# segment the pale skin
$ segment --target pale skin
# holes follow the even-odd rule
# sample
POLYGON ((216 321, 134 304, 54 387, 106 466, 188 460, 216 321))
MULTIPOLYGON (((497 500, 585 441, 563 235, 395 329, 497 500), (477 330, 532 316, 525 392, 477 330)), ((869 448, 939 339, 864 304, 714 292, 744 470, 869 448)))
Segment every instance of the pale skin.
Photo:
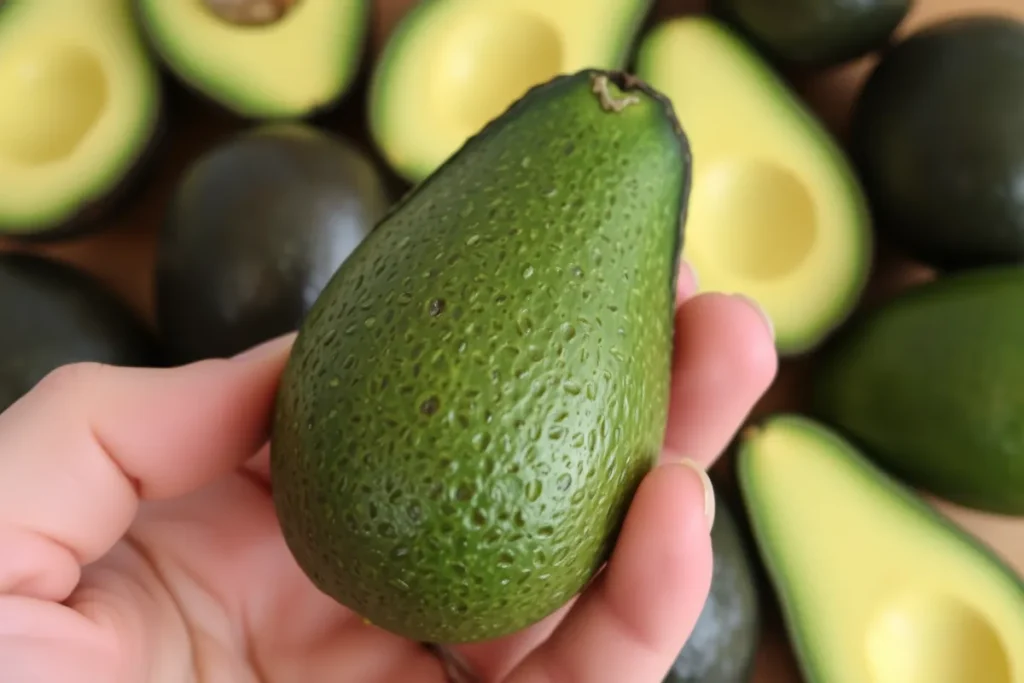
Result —
MULTIPOLYGON (((421 645, 378 630, 314 589, 289 555, 279 531, 269 493, 266 440, 273 395, 291 343, 291 337, 275 340, 234 359, 205 361, 173 369, 140 369, 81 364, 58 369, 0 417, 0 677, 8 683, 444 683, 447 676, 437 657, 421 645)), ((681 272, 672 398, 663 460, 641 484, 610 562, 583 595, 541 623, 501 640, 452 648, 486 683, 659 683, 695 625, 710 584, 712 557, 702 477, 679 462, 683 455, 705 468, 719 456, 776 374, 777 363, 769 327, 757 309, 741 298, 718 294, 693 295, 694 280, 685 266, 681 272)))

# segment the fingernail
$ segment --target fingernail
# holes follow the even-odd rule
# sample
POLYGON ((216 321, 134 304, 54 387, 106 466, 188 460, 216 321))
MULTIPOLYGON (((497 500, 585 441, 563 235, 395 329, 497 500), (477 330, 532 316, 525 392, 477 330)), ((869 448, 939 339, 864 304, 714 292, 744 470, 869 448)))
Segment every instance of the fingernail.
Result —
POLYGON ((264 359, 278 354, 288 347, 292 344, 296 336, 295 331, 281 336, 268 340, 246 350, 234 356, 233 360, 248 362, 264 359))
POLYGON ((686 261, 682 261, 681 269, 687 272, 693 288, 693 292, 699 291, 699 278, 697 273, 692 264, 686 261))
POLYGON ((707 522, 709 530, 713 528, 716 514, 716 503, 713 484, 706 471, 700 464, 688 458, 684 458, 678 461, 678 462, 694 471, 699 477, 703 486, 704 500, 704 512, 707 522))
POLYGON ((774 324, 771 318, 760 304, 756 300, 749 296, 741 293, 735 293, 733 296, 744 301, 758 312, 764 322, 767 329, 772 339, 775 340, 775 335, 774 324))

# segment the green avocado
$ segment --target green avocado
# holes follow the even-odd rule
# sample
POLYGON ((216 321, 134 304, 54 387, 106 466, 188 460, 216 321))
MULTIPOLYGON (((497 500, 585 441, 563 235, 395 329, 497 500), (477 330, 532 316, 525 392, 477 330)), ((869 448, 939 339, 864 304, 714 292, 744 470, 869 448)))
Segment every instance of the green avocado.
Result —
POLYGON ((1024 317, 1019 313, 1024 296, 1024 271, 1016 267, 992 268, 952 274, 927 284, 916 286, 861 317, 821 357, 812 381, 814 413, 856 439, 878 463, 912 484, 967 507, 1024 516, 1024 333, 1024 317))
POLYGON ((382 176, 371 159, 346 139, 301 123, 274 123, 250 129, 209 150, 186 169, 171 200, 157 245, 155 295, 158 326, 171 358, 179 362, 232 355, 265 340, 296 329, 331 276, 385 213, 391 201, 382 176))
POLYGON ((339 268, 306 317, 281 380, 270 451, 274 501, 286 540, 298 563, 321 590, 383 629, 414 640, 447 643, 490 639, 521 629, 553 612, 581 590, 606 560, 636 488, 657 460, 665 433, 674 332, 675 289, 689 185, 690 152, 668 100, 629 74, 586 69, 533 87, 399 202, 339 268))
POLYGON ((850 442, 818 422, 800 415, 776 414, 742 433, 737 465, 742 494, 758 547, 782 607, 783 617, 806 683, 1024 683, 1024 582, 992 550, 954 524, 908 488, 879 470, 850 442))
POLYGON ((849 161, 826 128, 759 56, 726 25, 706 15, 665 20, 643 38, 637 58, 636 74, 669 97, 694 149, 693 189, 684 258, 693 266, 703 289, 744 294, 758 302, 774 323, 779 355, 792 356, 813 350, 846 319, 859 300, 870 270, 872 243, 871 220, 865 197, 849 161))
POLYGON ((335 105, 349 92, 358 72, 369 30, 370 0, 135 0, 139 21, 154 51, 177 79, 196 92, 237 115, 250 119, 265 120, 306 118, 335 105))
POLYGON ((634 41, 654 0, 606 0, 597 7, 589 0, 422 0, 403 17, 387 42, 373 70, 368 101, 368 118, 373 139, 392 168, 409 182, 419 182, 530 87, 561 74, 588 68, 620 69, 626 67, 634 41))
POLYGON ((1020 124, 1024 106, 1024 21, 1002 16, 975 15, 944 20, 919 30, 889 51, 867 80, 852 111, 850 147, 873 205, 880 234, 912 258, 947 270, 1024 262, 1024 125, 1020 124))
POLYGON ((3 333, 0 337, 0 411, 4 410, 30 390, 51 371, 65 364, 85 361, 124 366, 154 366, 162 363, 162 357, 154 337, 135 312, 92 276, 74 266, 45 257, 22 253, 9 252, 0 254, 0 315, 5 321, 3 333))
POLYGON ((734 515, 731 505, 719 492, 724 485, 715 480, 716 513, 711 535, 713 551, 713 575, 708 597, 688 641, 676 659, 663 683, 746 683, 750 680, 760 638, 761 617, 758 578, 755 573, 756 553, 734 515))
POLYGON ((134 184, 161 134, 162 98, 158 73, 133 22, 129 0, 77 0, 73 2, 31 0, 0 3, 0 235, 23 239, 57 239, 95 229, 134 184))
POLYGON ((885 47, 914 4, 912 0, 709 0, 708 8, 712 14, 728 22, 757 47, 768 59, 782 66, 820 68, 845 63, 885 47))

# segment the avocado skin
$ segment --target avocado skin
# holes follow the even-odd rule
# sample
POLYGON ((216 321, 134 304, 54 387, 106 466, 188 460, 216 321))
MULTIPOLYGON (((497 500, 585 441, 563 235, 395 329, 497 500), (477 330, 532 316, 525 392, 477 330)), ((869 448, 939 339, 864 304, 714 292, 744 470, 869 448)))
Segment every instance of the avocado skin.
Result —
POLYGON ((872 202, 882 234, 908 255, 930 265, 949 270, 1024 261, 1024 154, 1024 129, 1020 121, 1024 105, 1024 23, 1007 17, 973 16, 947 20, 919 31, 892 49, 869 77, 855 105, 851 119, 850 148, 872 202))
POLYGON ((385 213, 391 202, 382 176, 368 157, 345 139, 300 123, 262 125, 233 138, 204 155, 187 170, 171 202, 158 242, 156 273, 156 306, 159 329, 172 358, 179 362, 232 355, 268 339, 296 330, 329 278, 385 213))
POLYGON ((759 584, 755 571, 757 555, 753 544, 737 521, 732 504, 719 493, 723 485, 713 477, 715 485, 716 513, 711 535, 713 551, 713 574, 709 594, 696 624, 686 644, 677 657, 663 683, 746 683, 752 675, 755 656, 759 645, 761 622, 759 584))
POLYGON ((690 148, 667 99, 627 74, 585 70, 534 87, 408 194, 340 267, 304 321, 280 383, 270 454, 274 502, 286 541, 298 564, 320 590, 383 629, 420 642, 462 642, 494 638, 520 629, 555 611, 587 583, 609 554, 633 494, 661 451, 668 405, 676 279, 690 183, 690 148), (640 99, 619 114, 601 110, 590 80, 601 74, 640 99))
POLYGON ((708 0, 708 9, 714 15, 730 24, 772 61, 785 66, 819 68, 847 62, 884 47, 911 9, 912 0, 708 0))
POLYGON ((959 272, 911 289, 863 316, 829 347, 812 379, 811 398, 816 415, 845 433, 882 467, 904 481, 960 505, 994 513, 1024 516, 1024 362, 1020 359, 1024 341, 1024 315, 1020 314, 1024 293, 1024 270, 1010 267, 959 272))
POLYGON ((26 253, 9 252, 0 255, 0 313, 5 321, 4 332, 0 337, 0 411, 5 410, 25 394, 50 372, 60 366, 76 362, 95 362, 124 366, 158 366, 164 361, 155 337, 131 309, 90 275, 73 266, 44 257, 26 253))

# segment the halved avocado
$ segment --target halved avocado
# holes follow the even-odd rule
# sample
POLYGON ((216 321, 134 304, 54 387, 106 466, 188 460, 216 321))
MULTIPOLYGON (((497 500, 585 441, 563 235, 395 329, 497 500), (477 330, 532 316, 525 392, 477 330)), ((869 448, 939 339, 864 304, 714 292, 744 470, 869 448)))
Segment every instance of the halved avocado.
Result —
POLYGON ((0 3, 0 234, 23 238, 50 238, 91 227, 122 193, 160 131, 162 99, 157 69, 147 53, 132 18, 130 0, 31 0, 0 3))
POLYGON ((850 443, 825 426, 800 415, 777 414, 743 432, 737 462, 738 477, 754 536, 781 604, 785 622, 807 683, 1024 683, 1024 582, 998 555, 938 512, 911 490, 876 467, 850 443))
POLYGON ((334 105, 347 93, 356 76, 369 27, 369 0, 137 0, 138 16, 149 40, 168 68, 185 84, 233 113, 251 119, 303 118, 334 105))
POLYGON ((374 69, 368 105, 371 134, 386 160, 398 174, 413 183, 423 180, 470 137, 532 87, 557 75, 587 68, 624 68, 633 44, 653 0, 608 0, 597 7, 589 0, 423 0, 404 17, 389 39, 374 69))
POLYGON ((795 355, 815 348, 847 317, 858 301, 870 270, 872 246, 871 220, 865 196, 849 160, 823 124, 753 49, 724 24, 708 15, 669 19, 654 27, 639 46, 637 75, 669 97, 694 149, 694 175, 684 257, 695 269, 702 289, 741 293, 757 300, 774 322, 779 355, 795 355))

